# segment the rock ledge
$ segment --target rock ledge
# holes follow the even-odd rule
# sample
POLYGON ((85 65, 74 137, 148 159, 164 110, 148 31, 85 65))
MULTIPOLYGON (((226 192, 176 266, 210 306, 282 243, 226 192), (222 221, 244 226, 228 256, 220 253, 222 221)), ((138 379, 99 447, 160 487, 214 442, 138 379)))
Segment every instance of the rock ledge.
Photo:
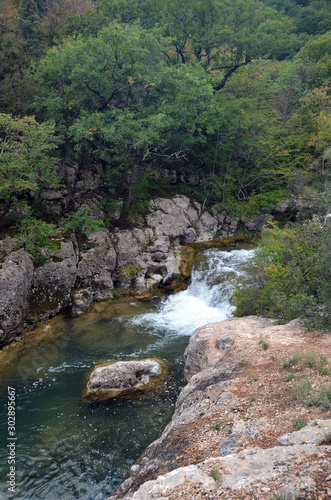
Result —
POLYGON ((300 366, 282 367, 282 360, 291 358, 295 352, 322 353, 331 361, 331 344, 328 336, 305 332, 297 320, 284 325, 274 325, 272 320, 249 316, 207 325, 195 331, 185 352, 185 371, 188 382, 179 395, 174 416, 159 439, 151 444, 132 467, 130 475, 109 499, 144 500, 166 498, 170 500, 184 499, 188 500, 269 499, 273 498, 326 500, 331 497, 331 453, 330 446, 331 424, 331 408, 316 404, 306 405, 307 398, 294 391, 297 383, 309 378, 312 396, 330 384, 330 375, 322 375, 316 367, 300 366), (259 343, 261 338, 269 343, 269 348, 264 351, 259 343))

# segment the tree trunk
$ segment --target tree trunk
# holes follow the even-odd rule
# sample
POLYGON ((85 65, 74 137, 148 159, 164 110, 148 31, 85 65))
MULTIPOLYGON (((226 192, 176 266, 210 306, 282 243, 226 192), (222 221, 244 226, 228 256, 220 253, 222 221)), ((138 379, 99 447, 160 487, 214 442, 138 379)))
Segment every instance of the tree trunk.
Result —
POLYGON ((139 181, 140 175, 142 169, 143 155, 141 151, 138 151, 135 156, 134 163, 131 172, 129 187, 123 202, 123 205, 119 221, 119 226, 123 228, 127 227, 129 224, 128 216, 134 200, 136 192, 136 188, 139 181))

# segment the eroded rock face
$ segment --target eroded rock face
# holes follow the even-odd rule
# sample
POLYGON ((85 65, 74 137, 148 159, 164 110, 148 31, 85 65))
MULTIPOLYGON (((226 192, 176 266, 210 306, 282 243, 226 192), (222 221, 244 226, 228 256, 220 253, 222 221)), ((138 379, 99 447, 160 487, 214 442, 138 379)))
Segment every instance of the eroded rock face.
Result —
POLYGON ((117 397, 125 396, 150 390, 163 383, 167 374, 167 367, 163 361, 155 358, 148 358, 148 359, 128 361, 120 361, 96 366, 93 370, 86 385, 83 397, 83 401, 91 402, 108 400, 117 397))
MULTIPOLYGON (((165 236, 172 239, 177 244, 184 244, 194 242, 197 238, 197 233, 193 226, 193 222, 189 217, 187 210, 190 204, 189 199, 184 196, 178 196, 171 200, 161 198, 154 200, 151 204, 152 213, 146 217, 147 226, 151 228, 156 236, 165 236)), ((191 207, 191 217, 192 215, 192 211, 193 207, 191 207)), ((196 216, 192 217, 196 220, 196 216)))
POLYGON ((97 231, 89 236, 89 244, 93 247, 80 254, 80 259, 77 270, 77 278, 79 283, 80 289, 73 292, 72 300, 73 304, 72 311, 74 315, 78 315, 87 310, 90 304, 95 300, 111 299, 113 297, 112 292, 114 288, 113 281, 113 274, 115 270, 117 257, 114 247, 107 232, 103 231, 97 231))
POLYGON ((18 250, 11 253, 6 257, 0 271, 0 345, 7 343, 11 338, 15 336, 15 331, 20 329, 22 325, 27 304, 29 294, 33 277, 33 264, 31 256, 23 250, 18 250))
POLYGON ((40 321, 55 315, 62 309, 71 304, 71 290, 73 289, 77 275, 77 258, 74 250, 73 243, 71 241, 61 243, 61 250, 63 259, 55 262, 51 260, 44 265, 34 270, 32 282, 28 299, 28 310, 26 315, 26 319, 32 322, 36 319, 40 321))

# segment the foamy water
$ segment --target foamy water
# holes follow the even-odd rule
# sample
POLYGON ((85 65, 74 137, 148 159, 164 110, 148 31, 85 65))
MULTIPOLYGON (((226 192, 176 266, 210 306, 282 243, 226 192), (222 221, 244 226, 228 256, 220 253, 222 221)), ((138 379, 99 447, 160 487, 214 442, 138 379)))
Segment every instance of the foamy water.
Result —
POLYGON ((169 297, 164 298, 156 311, 135 317, 131 320, 133 324, 156 331, 160 330, 182 335, 191 335, 195 329, 208 323, 221 321, 233 315, 234 307, 231 303, 231 298, 238 282, 243 273, 243 264, 252 257, 254 250, 232 250, 231 252, 221 251, 217 249, 211 249, 204 252, 203 257, 196 263, 192 273, 191 283, 187 289, 169 297))

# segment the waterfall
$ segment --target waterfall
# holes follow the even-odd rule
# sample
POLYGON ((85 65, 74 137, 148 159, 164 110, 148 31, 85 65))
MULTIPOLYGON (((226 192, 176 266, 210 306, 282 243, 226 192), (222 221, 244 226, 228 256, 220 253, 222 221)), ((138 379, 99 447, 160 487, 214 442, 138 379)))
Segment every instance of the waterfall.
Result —
MULTIPOLYGON (((12 365, 9 384, 17 389, 17 426, 19 434, 19 453, 17 457, 17 481, 16 500, 65 499, 105 500, 124 478, 130 467, 145 448, 158 437, 173 414, 178 394, 184 383, 183 370, 183 354, 188 342, 188 336, 198 327, 208 323, 223 320, 233 314, 232 294, 242 276, 245 262, 252 257, 254 250, 241 250, 223 251, 218 248, 197 252, 190 285, 186 290, 176 294, 147 302, 109 304, 109 308, 98 315, 92 312, 74 320, 67 320, 57 333, 41 344, 30 348, 12 365), (170 371, 164 393, 155 397, 112 402, 98 405, 81 405, 81 397, 83 385, 93 365, 101 360, 131 359, 160 356, 167 363, 170 371)), ((7 409, 8 397, 6 385, 0 400, 0 435, 8 436, 7 409)), ((0 489, 6 487, 8 468, 8 453, 0 453, 0 489)))
POLYGON ((208 323, 220 321, 232 316, 235 307, 231 304, 231 298, 240 278, 244 274, 243 267, 244 263, 252 257, 254 250, 243 250, 222 251, 218 249, 210 249, 205 251, 197 258, 192 273, 191 283, 187 289, 169 297, 163 298, 157 310, 136 317, 131 320, 133 324, 153 331, 157 331, 180 335, 191 335, 195 329, 208 323))

